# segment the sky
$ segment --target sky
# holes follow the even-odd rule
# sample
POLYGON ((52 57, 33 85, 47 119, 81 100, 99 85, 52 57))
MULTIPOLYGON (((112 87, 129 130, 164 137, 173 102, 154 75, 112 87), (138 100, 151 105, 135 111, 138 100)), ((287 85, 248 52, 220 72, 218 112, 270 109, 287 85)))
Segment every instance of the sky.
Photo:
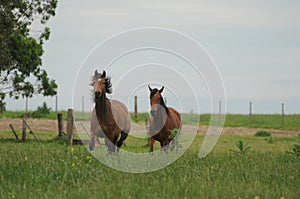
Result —
MULTIPOLYGON (((47 23, 51 30, 51 36, 44 46, 43 64, 42 68, 46 69, 50 77, 56 80, 58 86, 58 110, 64 110, 70 108, 80 111, 82 107, 82 96, 84 96, 84 111, 92 110, 93 104, 90 93, 89 80, 94 70, 102 71, 109 62, 102 58, 103 54, 110 52, 118 56, 118 50, 125 48, 141 40, 149 43, 159 41, 180 50, 180 48, 191 54, 197 52, 203 62, 198 65, 202 76, 198 79, 193 71, 191 66, 169 52, 163 52, 155 50, 145 50, 131 53, 122 57, 107 68, 107 73, 111 75, 115 93, 109 97, 123 101, 133 112, 133 96, 138 95, 140 112, 149 110, 149 94, 147 88, 147 83, 158 87, 165 85, 166 89, 163 94, 167 97, 168 105, 173 106, 184 112, 195 112, 208 113, 218 111, 218 101, 221 100, 222 110, 228 113, 248 113, 251 100, 253 113, 281 113, 281 104, 284 103, 286 113, 300 113, 300 20, 300 4, 299 0, 283 1, 276 0, 268 1, 261 1, 257 0, 249 1, 210 1, 188 0, 145 1, 133 0, 115 1, 93 0, 85 1, 74 0, 70 1, 59 1, 55 16, 47 23), (177 32, 197 42, 203 49, 195 49, 184 44, 181 37, 176 38, 158 35, 147 32, 142 35, 129 35, 130 39, 122 38, 122 33, 134 29, 141 29, 145 27, 156 27, 166 31, 177 32), (213 88, 219 86, 224 88, 224 96, 214 96, 213 88), (106 46, 108 39, 121 34, 115 41, 122 41, 111 46, 106 46), (213 76, 205 72, 205 68, 214 69, 213 76), (137 70, 132 70, 135 66, 140 66, 137 70)), ((29 100, 28 108, 34 110, 45 101, 51 108, 55 110, 55 97, 45 97, 37 96, 29 100)), ((25 110, 25 100, 7 100, 7 110, 25 110)))

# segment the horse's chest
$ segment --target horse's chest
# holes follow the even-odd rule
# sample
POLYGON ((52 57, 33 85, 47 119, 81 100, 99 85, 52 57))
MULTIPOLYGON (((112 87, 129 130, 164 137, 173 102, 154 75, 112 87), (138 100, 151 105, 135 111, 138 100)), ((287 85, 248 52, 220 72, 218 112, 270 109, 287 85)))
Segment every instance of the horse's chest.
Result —
POLYGON ((154 139, 158 141, 162 141, 169 137, 169 132, 163 129, 162 129, 159 131, 150 132, 150 136, 154 138, 154 139))

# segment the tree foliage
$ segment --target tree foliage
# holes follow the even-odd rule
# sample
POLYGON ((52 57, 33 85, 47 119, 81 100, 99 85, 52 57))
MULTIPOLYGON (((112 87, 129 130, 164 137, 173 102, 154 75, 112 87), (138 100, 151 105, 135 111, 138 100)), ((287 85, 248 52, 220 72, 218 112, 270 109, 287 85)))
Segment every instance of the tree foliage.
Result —
POLYGON ((50 29, 44 25, 50 18, 50 17, 55 15, 55 11, 57 4, 57 0, 0 0, 0 113, 5 109, 5 97, 16 99, 20 97, 31 97, 35 94, 41 94, 45 96, 52 96, 56 94, 57 85, 56 85, 55 81, 50 79, 46 71, 41 68, 42 64, 43 46, 44 42, 49 39, 50 29), (33 24, 37 24, 42 30, 33 30, 33 24))

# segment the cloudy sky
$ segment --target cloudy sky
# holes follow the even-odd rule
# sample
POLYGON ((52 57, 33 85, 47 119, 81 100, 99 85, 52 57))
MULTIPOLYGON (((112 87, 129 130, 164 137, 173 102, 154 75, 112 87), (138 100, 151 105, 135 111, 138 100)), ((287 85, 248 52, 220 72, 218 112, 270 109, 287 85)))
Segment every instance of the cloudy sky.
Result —
MULTIPOLYGON (((285 110, 289 113, 300 113, 300 20, 300 0, 284 1, 275 0, 265 1, 254 0, 250 1, 200 1, 196 0, 178 1, 172 0, 160 1, 156 0, 152 1, 129 0, 119 1, 92 0, 86 1, 73 0, 71 1, 59 1, 56 16, 50 20, 49 25, 52 31, 50 39, 45 45, 45 52, 43 58, 43 66, 48 72, 51 78, 55 79, 59 86, 58 95, 58 109, 66 109, 72 107, 73 99, 73 93, 77 72, 84 71, 85 64, 91 51, 102 42, 113 35, 135 28, 148 27, 160 27, 178 31, 197 41, 206 51, 217 66, 224 83, 227 100, 226 108, 228 113, 248 113, 249 104, 252 100, 253 112, 262 113, 281 113, 281 103, 285 103, 285 110)), ((137 54, 128 59, 132 66, 139 64, 146 64, 151 62, 164 63, 165 56, 153 53, 148 54, 144 52, 141 56, 137 54), (152 60, 147 60, 147 55, 151 56, 152 60), (132 60, 141 60, 136 63, 132 60)), ((211 110, 208 104, 210 100, 209 92, 204 91, 198 97, 201 112, 210 112, 211 110)), ((35 97, 29 100, 29 109, 35 109, 44 99, 54 110, 55 104, 55 98, 47 98, 35 97)), ((165 94, 169 102, 175 106, 186 102, 171 101, 176 97, 176 89, 170 87, 165 94)), ((7 109, 24 109, 26 100, 14 101, 9 99, 7 109)), ((145 90, 145 95, 141 92, 139 109, 148 110, 148 94, 145 90)), ((85 97, 85 109, 89 110, 92 105, 88 95, 75 87, 75 92, 82 92, 85 97)), ((125 103, 131 103, 125 92, 120 92, 119 99, 125 103)), ((182 105, 182 111, 187 112, 194 108, 187 105, 182 105)), ((117 74, 117 69, 111 71, 114 81, 118 81, 117 74)), ((180 77, 170 76, 167 82, 171 82, 180 77)), ((178 68, 188 67, 178 61, 178 68)), ((73 104, 74 109, 80 109, 81 105, 73 104)), ((98 71, 103 69, 100 60, 98 71)), ((151 77, 145 76, 148 82, 151 77)), ((87 85, 88 81, 81 83, 87 85)), ((125 63, 126 59, 119 63, 125 63)), ((141 86, 141 90, 147 87, 141 86)), ((135 93, 129 90, 127 93, 135 93)), ((149 82, 160 82, 157 80, 149 82)), ((128 104, 130 110, 132 105, 128 104)), ((127 80, 123 83, 131 81, 127 80)))

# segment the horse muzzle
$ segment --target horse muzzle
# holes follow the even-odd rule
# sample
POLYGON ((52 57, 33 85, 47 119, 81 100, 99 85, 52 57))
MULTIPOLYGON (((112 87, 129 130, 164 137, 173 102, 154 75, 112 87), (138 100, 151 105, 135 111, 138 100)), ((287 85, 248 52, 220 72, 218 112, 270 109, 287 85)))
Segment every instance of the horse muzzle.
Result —
POLYGON ((95 91, 94 95, 95 93, 95 99, 97 99, 101 96, 101 92, 99 91, 95 91))
POLYGON ((157 112, 156 110, 151 110, 150 112, 151 116, 155 116, 157 112))

